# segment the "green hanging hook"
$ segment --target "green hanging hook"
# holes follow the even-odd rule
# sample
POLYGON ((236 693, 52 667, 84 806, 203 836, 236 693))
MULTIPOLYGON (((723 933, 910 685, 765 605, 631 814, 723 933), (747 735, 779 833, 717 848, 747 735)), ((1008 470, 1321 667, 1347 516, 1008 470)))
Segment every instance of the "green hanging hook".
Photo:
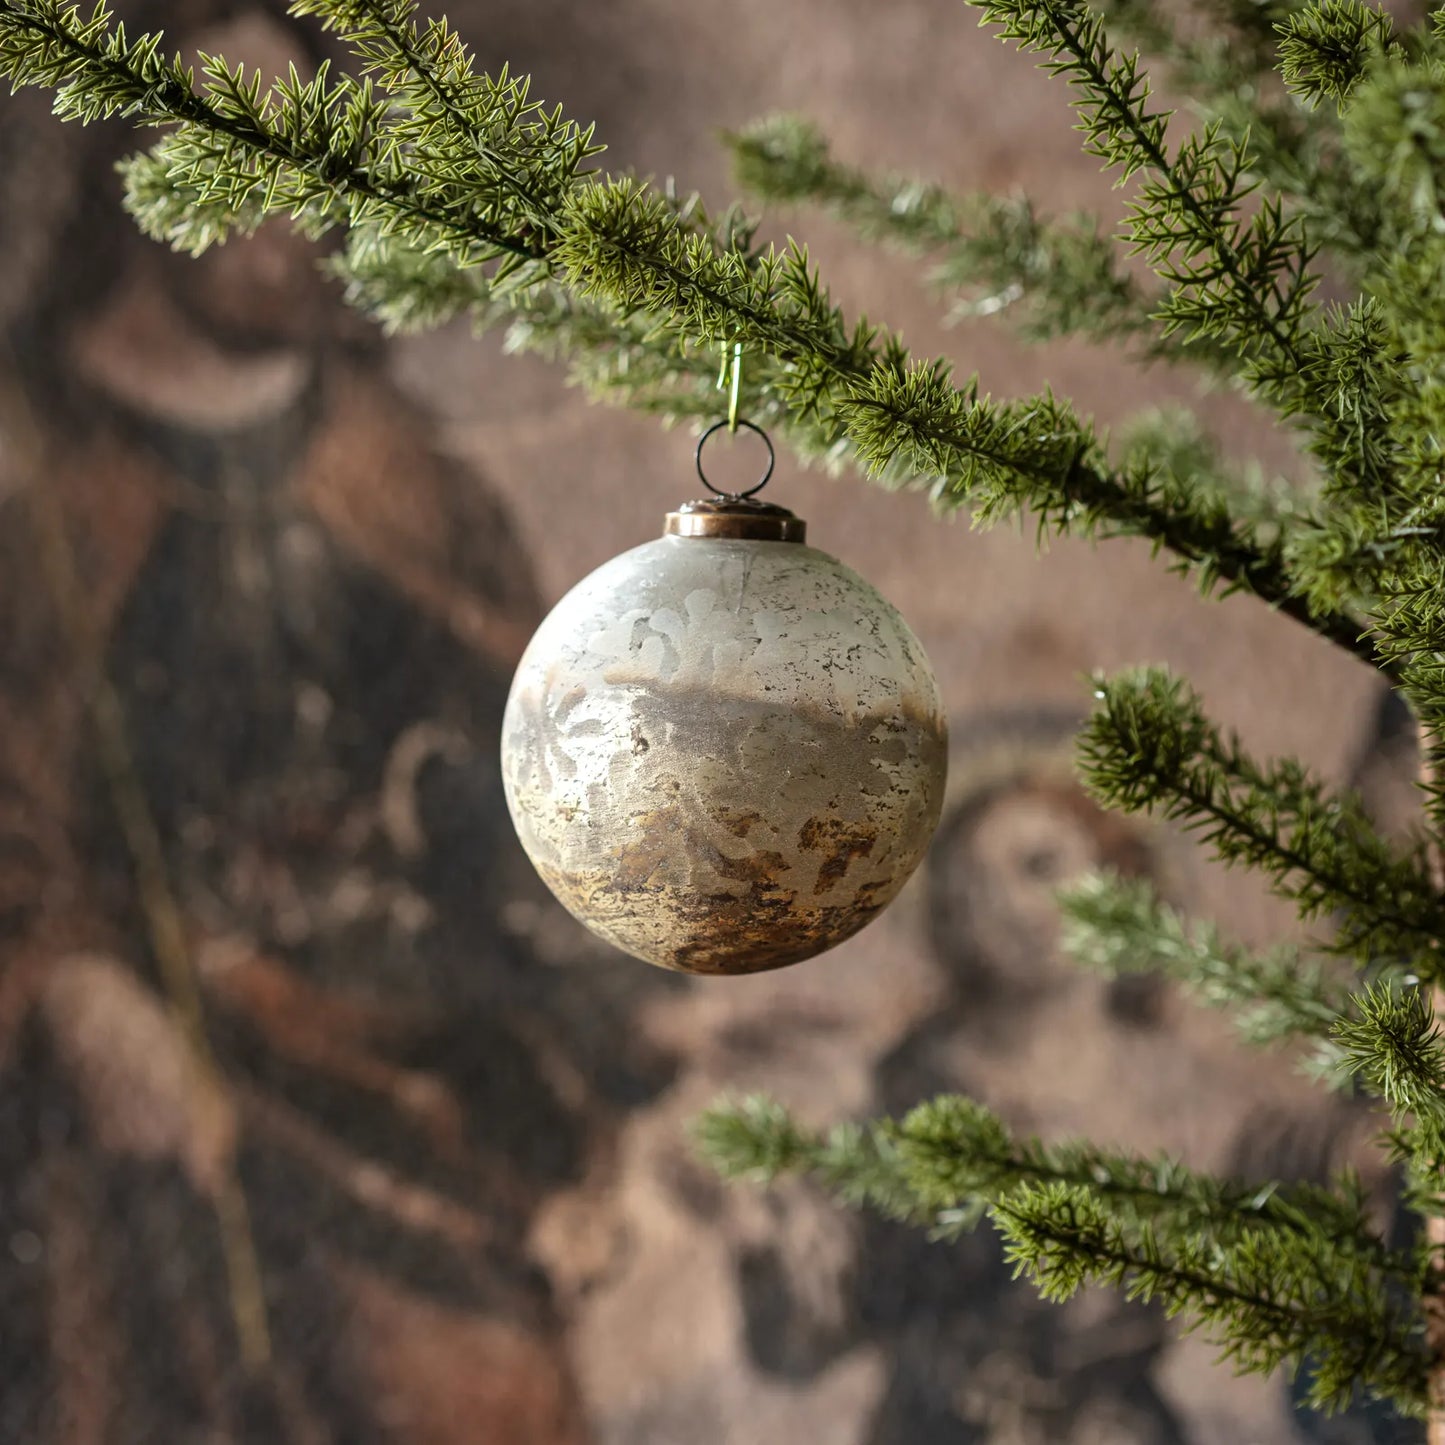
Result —
POLYGON ((732 346, 730 357, 727 342, 721 343, 722 359, 717 386, 719 390, 729 385, 729 372, 731 376, 727 422, 730 435, 737 432, 743 349, 741 341, 735 341, 732 346))

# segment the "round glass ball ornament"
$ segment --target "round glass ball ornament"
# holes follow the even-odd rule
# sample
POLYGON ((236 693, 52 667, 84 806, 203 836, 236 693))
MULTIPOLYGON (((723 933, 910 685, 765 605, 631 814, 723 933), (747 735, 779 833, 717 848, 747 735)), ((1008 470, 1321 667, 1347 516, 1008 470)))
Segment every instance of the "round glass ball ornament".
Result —
POLYGON ((574 587, 542 623, 520 661, 503 717, 502 760, 506 798, 520 841, 547 886, 573 915, 617 948, 659 966, 699 975, 739 975, 774 969, 812 957, 856 933, 894 898, 922 858, 940 817, 946 777, 946 722, 935 677, 921 646, 899 614, 873 587, 833 557, 804 544, 805 524, 784 508, 728 495, 670 512, 663 536, 610 560, 574 587))

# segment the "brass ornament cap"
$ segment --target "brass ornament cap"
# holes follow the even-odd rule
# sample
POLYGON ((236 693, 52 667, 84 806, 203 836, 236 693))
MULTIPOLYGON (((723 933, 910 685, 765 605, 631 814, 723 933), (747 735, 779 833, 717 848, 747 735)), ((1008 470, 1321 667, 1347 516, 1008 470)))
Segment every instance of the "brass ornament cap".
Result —
POLYGON ((519 664, 503 719, 502 764, 507 801, 521 842, 545 883, 576 918, 623 951, 666 968, 702 975, 741 975, 777 968, 817 955, 857 932, 891 902, 922 858, 942 812, 946 769, 946 724, 934 673, 904 620, 869 584, 837 560, 796 540, 674 530, 673 525, 755 523, 778 529, 799 519, 757 503, 738 516, 732 498, 671 513, 666 535, 612 559, 572 589, 541 625, 519 664))
POLYGON ((725 496, 687 502, 665 517, 664 535, 692 537, 720 537, 749 540, 803 543, 806 539, 806 522, 787 509, 776 505, 747 498, 725 496))

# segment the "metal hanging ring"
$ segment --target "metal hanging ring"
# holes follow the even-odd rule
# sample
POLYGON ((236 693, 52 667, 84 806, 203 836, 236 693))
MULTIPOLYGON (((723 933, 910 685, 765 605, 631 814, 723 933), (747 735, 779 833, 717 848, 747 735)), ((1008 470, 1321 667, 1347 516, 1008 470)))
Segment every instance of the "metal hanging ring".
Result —
POLYGON ((773 472, 776 460, 774 448, 766 432, 754 423, 743 418, 737 418, 736 426, 750 431, 762 439, 768 454, 767 466, 759 481, 752 488, 739 492, 727 492, 711 483, 703 470, 702 455, 705 444, 718 431, 731 427, 730 421, 725 419, 710 426, 700 437, 696 447, 695 460, 698 476, 713 494, 728 500, 740 500, 753 496, 767 484, 773 472))

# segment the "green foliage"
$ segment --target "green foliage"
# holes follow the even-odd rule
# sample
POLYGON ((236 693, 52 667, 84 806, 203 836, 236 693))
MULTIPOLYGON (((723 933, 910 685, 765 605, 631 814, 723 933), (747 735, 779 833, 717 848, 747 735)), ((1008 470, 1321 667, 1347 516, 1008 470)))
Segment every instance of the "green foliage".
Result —
POLYGON ((1390 1276, 1407 1279, 1417 1267, 1410 1256, 1389 1250, 1370 1227, 1357 1183, 1346 1176, 1332 1190, 1310 1185, 1262 1185, 1199 1174, 1164 1156, 1138 1157, 1075 1140, 1047 1144, 1035 1138, 1015 1136, 986 1106, 960 1095, 942 1095, 911 1110, 904 1118, 810 1131, 766 1095, 722 1102, 701 1116, 694 1127, 698 1148, 726 1176, 765 1184, 787 1173, 807 1173, 848 1202, 927 1226, 942 1239, 975 1227, 991 1206, 1025 1186, 1059 1185, 1084 1190, 1109 1203, 1132 1228, 1149 1225, 1171 1236, 1206 1232, 1223 1244, 1260 1229, 1311 1239, 1321 1232, 1336 1244, 1356 1246, 1390 1276))
POLYGON ((1145 357, 1180 358, 1186 351, 1151 319, 1152 300, 1122 265, 1117 247, 1092 218, 1079 216, 1052 223, 1039 217, 1027 196, 998 197, 983 192, 955 198, 936 186, 898 176, 870 177, 833 159, 823 134, 803 119, 780 115, 729 137, 738 182, 761 201, 819 204, 849 221, 864 237, 936 259, 928 278, 951 302, 949 321, 999 314, 1007 310, 1024 335, 1040 340, 1076 333, 1102 341, 1136 341, 1145 357))
POLYGON ((1215 438, 1205 431, 1193 413, 1179 408, 1165 408, 1137 414, 1120 430, 1115 450, 1127 469, 1144 469, 1169 478, 1173 487, 1198 496, 1214 496, 1235 523, 1251 526, 1260 546, 1280 555, 1304 530, 1317 528, 1310 491, 1279 476, 1270 476, 1255 462, 1238 463, 1224 456, 1215 438))
POLYGON ((1445 496, 1439 484, 1445 453, 1445 300, 1438 282, 1445 262, 1445 231, 1441 225, 1441 181, 1445 176, 1445 77, 1438 35, 1413 36, 1414 59, 1396 54, 1375 64, 1353 92, 1343 132, 1347 151, 1357 170, 1374 177, 1386 209, 1385 240, 1366 277, 1374 319, 1377 384, 1365 399, 1387 416, 1392 450, 1390 486, 1369 498, 1342 492, 1335 507, 1342 520, 1374 553, 1373 592, 1383 608, 1379 616, 1386 655, 1409 669, 1405 690, 1423 714, 1438 715, 1440 695, 1430 644, 1439 634, 1438 576, 1445 559, 1445 496))
POLYGON ((1288 90, 1311 106, 1325 99, 1335 100, 1342 110, 1351 91, 1364 74, 1370 62, 1385 51, 1393 37, 1393 23, 1387 13, 1356 0, 1323 0, 1288 17, 1279 27, 1280 70, 1288 90))
POLYGON ((1258 954, 1223 942, 1214 924, 1188 919, 1161 900, 1150 882, 1106 873, 1088 876, 1060 894, 1063 949, 1081 965, 1111 976, 1158 971, 1185 987, 1209 1007, 1232 1010, 1241 1036, 1255 1046, 1302 1039, 1310 1044, 1310 1070, 1328 1078, 1335 1073, 1341 1056, 1332 1031, 1349 1013, 1348 992, 1321 962, 1286 944, 1258 954))
POLYGON ((1165 136, 1168 113, 1151 107, 1149 83, 1136 54, 1122 54, 1113 48, 1101 17, 1065 0, 981 0, 982 23, 997 26, 1001 37, 1045 55, 1044 68, 1067 79, 1076 91, 1086 150, 1119 172, 1120 184, 1143 172, 1125 230, 1134 248, 1171 287, 1157 313, 1167 332, 1218 339, 1238 349, 1241 378, 1264 397, 1291 411, 1307 406, 1299 353, 1316 277, 1308 268, 1313 253, 1299 226, 1272 197, 1259 197, 1251 213, 1242 208, 1257 188, 1248 180, 1248 149, 1213 124, 1186 139, 1171 155, 1165 136))
POLYGON ((1293 758, 1260 764, 1206 717, 1198 695, 1163 669, 1147 668, 1096 681, 1097 709, 1079 739, 1079 767, 1087 788, 1104 806, 1128 813, 1145 812, 1180 822, 1227 864, 1245 864, 1265 876, 1278 892, 1294 900, 1305 919, 1332 913, 1337 925, 1332 947, 1369 959, 1411 958, 1422 977, 1439 978, 1436 943, 1445 933, 1445 901, 1433 883, 1423 842, 1398 852, 1376 833, 1356 798, 1331 792, 1293 758))
MULTIPOLYGON (((1427 732, 1426 820, 1445 837, 1445 77, 1445 24, 1402 25, 1359 0, 1198 0, 1207 28, 1147 0, 973 0, 985 26, 1040 59, 1072 88, 1085 148, 1131 188, 1120 248, 1089 217, 1048 217, 1026 199, 971 195, 846 166, 805 122, 776 118, 730 138, 742 183, 765 200, 826 206, 870 238, 926 259, 956 318, 994 314, 1037 339, 1076 335, 1232 382, 1299 440, 1301 474, 1285 483, 1224 457, 1196 422, 1173 413, 1139 418, 1111 441, 1060 397, 996 398, 941 358, 913 355, 892 328, 844 313, 803 247, 760 244, 754 217, 597 169, 592 128, 531 99, 527 78, 481 71, 445 20, 419 20, 411 0, 297 0, 292 12, 317 18, 355 65, 269 80, 206 55, 195 72, 99 7, 88 14, 58 0, 0 0, 0 78, 53 90, 59 118, 87 123, 122 117, 161 136, 125 165, 126 204, 149 235, 194 252, 281 219, 336 242, 327 262, 351 301, 392 329, 434 326, 459 316, 560 363, 597 397, 679 419, 715 415, 718 348, 741 344, 749 355, 741 404, 805 456, 928 495, 937 507, 1079 538, 1144 538, 1207 593, 1248 592, 1379 670, 1400 688, 1427 732), (1191 109, 1176 116, 1156 105, 1142 60, 1120 40, 1151 54, 1191 109)), ((1311 1362, 1313 1400, 1331 1407, 1361 1384, 1415 1412, 1425 1395, 1419 1300, 1442 1287, 1428 1260, 1388 1251, 1369 1227, 1357 1189, 1242 1185, 1087 1145, 1017 1139, 981 1105, 945 1097, 904 1118, 814 1134, 762 1100, 714 1112, 701 1125, 705 1147, 726 1172, 762 1176, 807 1169, 843 1196, 950 1235, 989 1214, 1019 1267, 1052 1297, 1106 1281, 1202 1324, 1242 1369, 1311 1362)), ((1375 833, 1357 800, 1331 791, 1293 759, 1259 764, 1165 671, 1146 670, 1103 681, 1080 750, 1085 782, 1105 806, 1176 820, 1225 861, 1252 867, 1326 934, 1316 950, 1243 951, 1163 905, 1143 884, 1094 879, 1065 899, 1067 945, 1094 967, 1160 969, 1237 1019, 1251 1041, 1297 1039, 1383 1099, 1418 1209, 1444 1213, 1445 1056, 1426 989, 1444 982, 1445 903, 1424 840, 1396 849, 1375 833)))
POLYGON ((1389 1104, 1397 1126, 1391 1137, 1394 1156, 1409 1167, 1416 1208, 1437 1215, 1445 1215, 1445 1050, 1429 998, 1417 986, 1395 987, 1378 982, 1357 998, 1357 1018, 1341 1019, 1334 1029, 1348 1067, 1389 1104))
POLYGON ((1160 1303, 1170 1317, 1183 1315, 1221 1346, 1222 1357, 1241 1372, 1266 1373, 1282 1366, 1309 1369, 1308 1404, 1324 1412, 1344 1408, 1361 1386, 1392 1401, 1404 1411, 1424 1414, 1428 1399, 1428 1361, 1415 1323, 1385 1289, 1359 1253, 1317 1242, 1305 1251, 1285 1236, 1258 1230, 1223 1248, 1209 1239, 1183 1240, 1170 1247, 1148 1228, 1133 1239, 1114 1213, 1081 1187, 1025 1187, 996 1206, 994 1213, 1010 1260, 1049 1300, 1064 1301, 1089 1284, 1121 1287, 1131 1299, 1160 1303))
POLYGON ((1332 115, 1306 113, 1290 96, 1281 93, 1277 77, 1282 35, 1306 7, 1301 0, 1259 3, 1254 0, 1211 0, 1205 7, 1219 28, 1179 27, 1165 8, 1149 0, 1106 0, 1098 8, 1108 26, 1160 60, 1173 89, 1187 95, 1191 110, 1246 150, 1251 178, 1281 196, 1306 226, 1311 237, 1338 264, 1349 265, 1379 242, 1380 208, 1375 190, 1341 162, 1339 126, 1332 115))
POLYGON ((464 309, 493 322, 506 306, 516 310, 522 341, 593 355, 600 325, 612 325, 634 358, 646 353, 657 383, 638 390, 624 367, 582 369, 594 389, 660 409, 696 413, 702 353, 718 342, 739 342, 769 363, 768 390, 776 412, 807 454, 838 460, 851 454, 887 485, 922 485, 941 506, 971 505, 980 520, 1009 519, 1028 509, 1053 529, 1097 536, 1145 536, 1197 572, 1203 586, 1252 590, 1341 645, 1366 653, 1350 616, 1299 596, 1279 546, 1264 546, 1217 503, 1145 468, 1111 473, 1089 428, 1050 395, 1004 406, 951 382, 946 362, 910 358, 897 337, 862 320, 851 324, 830 298, 803 250, 752 249, 750 228, 735 216, 713 227, 702 212, 626 179, 602 181, 584 175, 592 133, 530 103, 524 82, 473 76, 461 47, 443 26, 418 32, 407 10, 378 8, 379 0, 320 8, 376 74, 363 80, 291 77, 270 91, 218 61, 206 62, 198 96, 178 76, 163 84, 152 72, 153 38, 130 46, 101 10, 80 44, 49 0, 0 0, 0 57, 17 83, 51 84, 67 47, 86 78, 92 49, 105 49, 108 80, 136 119, 180 121, 155 148, 127 165, 128 203, 148 233, 194 251, 283 214, 317 235, 339 225, 349 233, 340 267, 354 299, 370 302, 389 323, 437 322, 464 309), (456 138, 468 126, 490 139, 471 154, 456 138), (434 86, 407 78, 436 71, 434 86))
POLYGON ((1052 1299, 1065 1299, 1088 1283, 1115 1284, 1203 1327, 1242 1371, 1310 1363, 1312 1402, 1324 1410, 1342 1406, 1360 1384, 1413 1411, 1424 1403, 1425 1362, 1412 1303, 1421 1279, 1421 1263, 1389 1249, 1370 1228, 1357 1185, 1345 1178, 1333 1189, 1252 1185, 1198 1174, 1167 1158, 1139 1158, 1075 1141, 1052 1145, 1012 1135, 996 1114, 970 1099, 946 1095, 915 1108, 903 1119, 812 1132, 766 1097, 715 1106, 697 1122, 698 1143, 706 1158, 726 1176, 766 1183, 785 1173, 809 1173, 846 1202, 929 1227, 945 1240, 989 1217, 1004 1239, 1010 1259, 1052 1299))

